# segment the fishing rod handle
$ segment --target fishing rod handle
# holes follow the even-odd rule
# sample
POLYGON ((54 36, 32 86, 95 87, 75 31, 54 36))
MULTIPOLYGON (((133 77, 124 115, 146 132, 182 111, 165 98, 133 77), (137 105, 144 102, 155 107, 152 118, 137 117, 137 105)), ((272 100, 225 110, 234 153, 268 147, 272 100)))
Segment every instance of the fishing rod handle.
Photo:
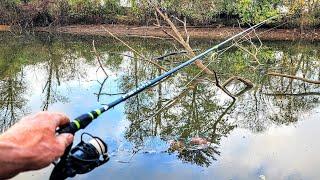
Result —
POLYGON ((83 129, 87 127, 92 121, 102 114, 105 110, 104 108, 100 108, 100 109, 95 110, 88 113, 82 115, 76 118, 71 122, 65 126, 58 129, 57 132, 59 134, 65 133, 69 133, 74 134, 81 129, 83 129))

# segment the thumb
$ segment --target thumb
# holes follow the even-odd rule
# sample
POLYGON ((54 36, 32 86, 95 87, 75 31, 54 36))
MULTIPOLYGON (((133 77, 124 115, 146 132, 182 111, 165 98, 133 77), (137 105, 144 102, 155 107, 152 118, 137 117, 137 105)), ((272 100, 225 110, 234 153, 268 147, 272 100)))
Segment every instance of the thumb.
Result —
POLYGON ((74 136, 72 134, 66 133, 64 133, 57 136, 57 141, 63 148, 64 149, 72 143, 73 141, 74 136))

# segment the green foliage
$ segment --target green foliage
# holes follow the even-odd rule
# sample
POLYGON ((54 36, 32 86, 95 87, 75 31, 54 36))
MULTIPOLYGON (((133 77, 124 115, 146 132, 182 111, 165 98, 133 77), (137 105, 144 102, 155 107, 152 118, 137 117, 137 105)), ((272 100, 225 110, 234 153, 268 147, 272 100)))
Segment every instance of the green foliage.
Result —
POLYGON ((279 13, 276 7, 280 2, 280 0, 274 0, 270 1, 266 0, 238 0, 236 5, 237 12, 241 18, 242 22, 245 23, 257 23, 262 21, 270 17, 272 17, 278 14, 280 14, 279 13))
MULTIPOLYGON (((228 10, 232 11, 232 8, 225 3, 225 1, 202 0, 196 1, 184 0, 182 1, 176 0, 170 0, 162 3, 161 6, 162 7, 168 10, 167 11, 177 15, 178 16, 188 17, 189 22, 196 24, 204 24, 209 23, 222 12, 224 11, 224 13, 228 7, 228 10)), ((232 4, 228 0, 229 5, 232 4)))
POLYGON ((125 14, 124 8, 120 7, 119 1, 115 0, 93 0, 95 1, 89 0, 67 0, 67 1, 69 8, 69 13, 68 15, 72 18, 78 19, 80 21, 82 20, 91 22, 92 21, 99 23, 106 22, 115 21, 115 20, 117 16, 125 14))
MULTIPOLYGON (((22 0, 4 0, 0 2, 0 22, 15 21, 16 23, 16 18, 27 17, 27 15, 24 15, 25 11, 21 9, 23 5, 34 6, 30 9, 38 9, 41 12, 33 14, 44 14, 47 18, 51 20, 56 24, 91 23, 112 23, 141 24, 149 24, 149 22, 155 20, 154 7, 156 6, 160 7, 168 13, 181 19, 185 17, 190 25, 205 25, 218 23, 228 25, 237 25, 237 20, 242 24, 254 24, 273 16, 279 14, 278 6, 284 7, 289 10, 290 14, 299 15, 291 21, 294 26, 316 26, 320 24, 320 2, 316 1, 313 2, 297 0, 288 1, 278 0, 197 0, 167 0, 163 1, 131 0, 131 7, 122 7, 119 0, 59 0, 52 3, 45 3, 45 0, 29 0, 26 5, 22 0)), ((33 16, 33 20, 38 18, 33 16)))

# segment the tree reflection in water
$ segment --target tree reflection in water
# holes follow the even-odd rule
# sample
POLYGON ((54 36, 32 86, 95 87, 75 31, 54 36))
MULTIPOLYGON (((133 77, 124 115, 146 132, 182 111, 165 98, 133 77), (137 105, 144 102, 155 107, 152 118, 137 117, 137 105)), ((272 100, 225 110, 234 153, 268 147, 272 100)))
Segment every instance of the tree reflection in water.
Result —
POLYGON ((13 74, 8 76, 0 81, 0 98, 0 119, 1 123, 0 128, 2 133, 3 132, 15 123, 22 115, 26 113, 25 107, 26 101, 26 100, 23 96, 26 88, 22 77, 17 73, 18 74, 13 74))
POLYGON ((22 51, 24 47, 23 48, 23 44, 17 45, 12 44, 15 41, 1 41, 7 46, 4 48, 0 48, 0 129, 2 133, 11 126, 16 123, 21 116, 27 112, 26 103, 26 84, 25 86, 23 67, 19 62, 22 55, 16 52, 22 51))
MULTIPOLYGON (((151 136, 156 136, 163 140, 168 142, 173 140, 173 145, 170 146, 168 152, 173 153, 177 153, 177 157, 184 161, 196 164, 202 166, 209 166, 216 157, 220 155, 219 148, 222 137, 227 137, 234 128, 238 127, 247 128, 255 132, 265 131, 270 127, 276 125, 289 125, 298 121, 298 115, 302 112, 314 108, 319 102, 319 86, 293 80, 282 78, 269 77, 265 74, 270 70, 281 70, 281 72, 296 75, 301 75, 306 78, 313 79, 318 79, 320 70, 318 55, 307 51, 315 51, 311 48, 305 48, 301 51, 283 51, 284 56, 279 59, 274 58, 280 49, 266 46, 259 55, 264 65, 260 67, 253 67, 247 62, 252 62, 249 56, 238 50, 233 50, 225 55, 215 66, 225 74, 240 75, 254 81, 255 85, 254 90, 246 89, 242 92, 236 93, 238 97, 236 102, 230 102, 223 99, 219 99, 220 93, 211 85, 200 80, 191 84, 188 88, 183 86, 196 74, 190 68, 180 74, 178 78, 173 78, 152 89, 154 90, 143 94, 133 100, 126 101, 126 110, 127 118, 131 123, 126 134, 126 138, 138 147, 143 146, 145 139, 151 136), (192 148, 188 142, 195 137, 202 137, 212 144, 205 148, 192 148), (300 94, 300 96, 295 96, 285 95, 290 94, 300 94), (271 93, 284 95, 272 96, 271 93), (299 56, 302 52, 306 56, 299 56)), ((140 82, 155 76, 139 76, 135 70, 134 72, 123 78, 123 91, 128 91, 127 87, 133 87, 128 79, 136 79, 140 82)), ((234 84, 228 88, 233 88, 239 91, 239 84, 234 84)), ((147 65, 139 65, 144 67, 143 73, 147 65)), ((298 44, 298 49, 302 48, 298 44)), ((297 47, 293 45, 293 49, 297 47)))
MULTIPOLYGON (((289 47, 287 42, 283 44, 279 43, 266 43, 258 55, 259 60, 263 65, 254 67, 250 56, 238 49, 231 49, 212 65, 223 80, 233 75, 240 75, 252 81, 256 85, 251 89, 244 89, 237 81, 226 87, 238 97, 236 101, 226 97, 212 83, 207 81, 203 77, 192 79, 199 71, 192 66, 180 72, 175 76, 127 101, 125 105, 125 112, 126 118, 130 123, 125 132, 125 138, 137 149, 144 149, 145 143, 150 137, 156 137, 167 143, 168 148, 165 152, 176 155, 182 161, 208 167, 221 153, 219 149, 222 138, 226 137, 237 127, 245 128, 257 133, 265 131, 272 126, 289 125, 297 122, 299 113, 312 109, 320 103, 320 87, 299 81, 276 77, 270 77, 265 74, 270 71, 304 77, 309 79, 320 80, 320 69, 319 54, 315 44, 302 45, 298 43, 292 43, 289 47), (191 144, 192 138, 202 138, 208 142, 206 146, 191 144)), ((26 112, 28 99, 25 95, 29 88, 23 72, 26 66, 30 65, 45 71, 42 75, 46 81, 41 84, 43 90, 41 108, 45 110, 57 102, 67 102, 69 96, 61 94, 59 87, 63 86, 73 80, 83 81, 87 75, 85 66, 97 66, 92 48, 92 37, 81 38, 67 37, 55 37, 46 34, 27 39, 14 38, 10 36, 1 36, 3 44, 0 44, 0 92, 1 130, 3 131, 12 125, 26 112)), ((125 57, 121 54, 130 54, 130 56, 136 57, 134 53, 128 51, 120 43, 104 39, 96 42, 97 51, 101 53, 103 65, 108 71, 118 75, 119 91, 111 94, 118 95, 138 86, 142 82, 162 74, 162 70, 155 68, 138 59, 125 57)), ((159 41, 132 39, 130 44, 150 59, 175 50, 169 48, 170 43, 165 41, 159 41)), ((158 63, 169 69, 186 59, 183 57, 174 57, 158 63)), ((109 95, 108 85, 100 79, 101 87, 95 92, 102 103, 105 95, 109 95)), ((193 46, 204 49, 212 44, 200 41, 193 46)))

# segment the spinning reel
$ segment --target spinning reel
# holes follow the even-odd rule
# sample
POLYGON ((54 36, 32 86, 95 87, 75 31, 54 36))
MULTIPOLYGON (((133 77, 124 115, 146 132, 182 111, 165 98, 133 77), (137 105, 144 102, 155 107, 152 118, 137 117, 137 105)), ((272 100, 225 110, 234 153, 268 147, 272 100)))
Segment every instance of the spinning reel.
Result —
POLYGON ((73 177, 79 174, 84 174, 89 172, 110 160, 107 153, 108 149, 107 144, 97 137, 91 136, 93 135, 84 132, 81 136, 81 140, 79 144, 72 148, 71 149, 71 145, 66 151, 66 153, 62 156, 60 161, 56 164, 54 169, 50 177, 50 180, 58 180, 65 179, 69 177, 73 177), (83 139, 84 134, 88 136, 92 139, 86 142, 83 139))

